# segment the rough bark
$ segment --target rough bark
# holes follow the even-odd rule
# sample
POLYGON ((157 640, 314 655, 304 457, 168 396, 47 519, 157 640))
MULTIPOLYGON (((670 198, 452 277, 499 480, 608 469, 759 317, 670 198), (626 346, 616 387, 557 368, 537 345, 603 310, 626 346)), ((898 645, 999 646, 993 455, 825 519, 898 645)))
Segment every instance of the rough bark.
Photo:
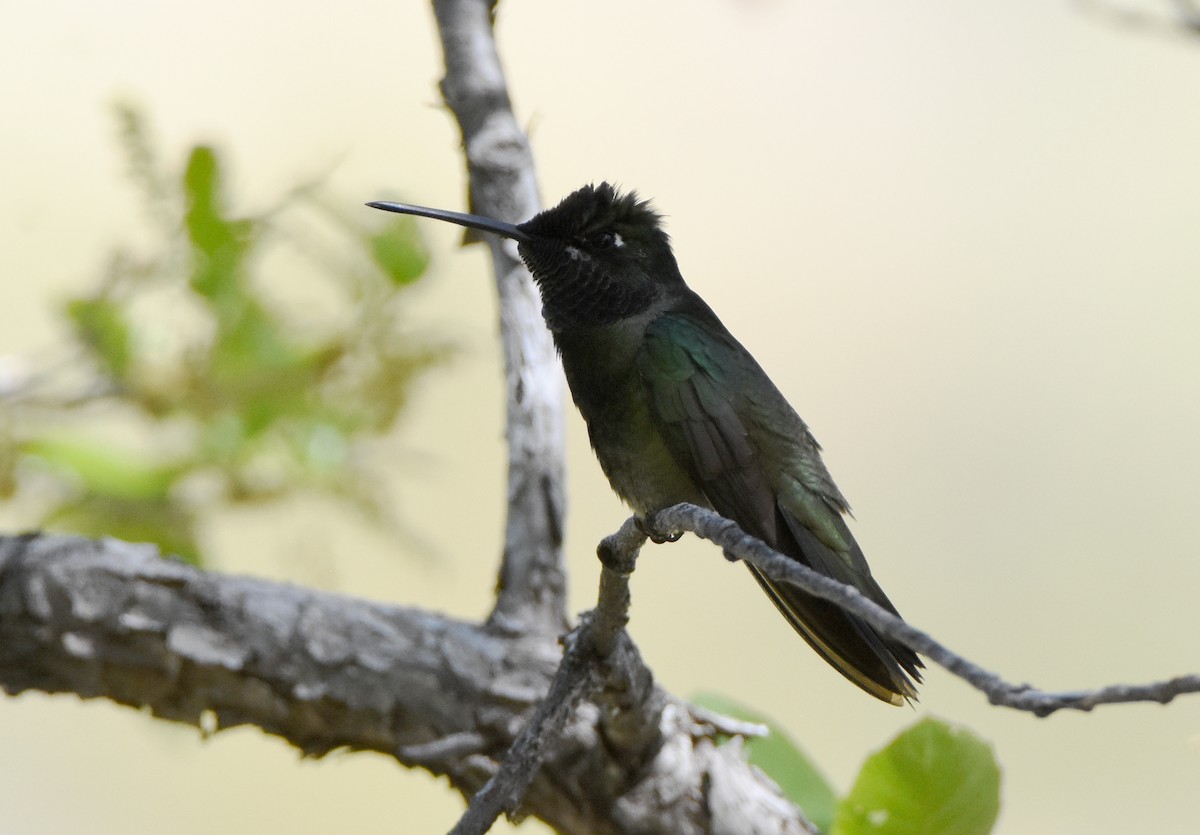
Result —
MULTIPOLYGON (((10 695, 31 689, 106 698, 213 732, 240 724, 254 724, 314 756, 339 748, 375 750, 448 778, 466 796, 475 793, 491 775, 534 707, 544 698, 562 655, 557 642, 544 633, 517 634, 406 607, 386 605, 264 580, 217 575, 159 557, 151 546, 44 535, 0 538, 0 684, 10 695)), ((716 746, 714 722, 658 688, 623 631, 607 662, 591 668, 582 687, 589 695, 564 717, 561 732, 545 743, 543 761, 519 808, 566 833, 787 833, 806 831, 797 812, 760 773, 745 763, 737 745, 716 746)))
MULTIPOLYGON (((564 396, 554 346, 542 319, 540 301, 534 282, 517 255, 515 242, 487 235, 493 261, 493 271, 499 299, 501 340, 507 386, 506 435, 508 446, 508 510, 504 546, 492 623, 505 629, 561 631, 566 628, 565 599, 566 587, 561 550, 565 500, 563 452, 564 442, 564 396)), ((541 208, 530 146, 514 115, 492 31, 491 4, 477 0, 439 0, 433 4, 447 71, 441 83, 442 96, 459 123, 468 173, 470 211, 513 222, 527 220, 541 208)))

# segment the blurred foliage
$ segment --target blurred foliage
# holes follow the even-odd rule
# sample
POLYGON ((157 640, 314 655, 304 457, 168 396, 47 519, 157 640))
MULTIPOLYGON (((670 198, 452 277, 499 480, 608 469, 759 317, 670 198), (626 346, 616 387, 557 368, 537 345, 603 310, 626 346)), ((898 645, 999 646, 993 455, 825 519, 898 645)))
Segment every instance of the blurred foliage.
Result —
POLYGON ((116 249, 93 292, 66 301, 62 308, 76 349, 65 366, 29 374, 23 385, 0 386, 0 497, 34 491, 44 496, 39 526, 155 543, 168 552, 199 563, 203 516, 223 506, 277 500, 306 490, 348 502, 377 522, 395 526, 391 503, 370 468, 370 442, 388 431, 406 406, 414 379, 449 353, 446 345, 407 334, 401 323, 404 297, 425 270, 429 258, 409 218, 364 211, 355 201, 344 209, 321 197, 318 182, 298 185, 268 211, 239 217, 230 208, 221 153, 207 144, 190 147, 182 173, 164 174, 139 112, 119 105, 117 114, 129 178, 141 193, 153 231, 147 252, 116 249), (315 300, 295 291, 291 273, 267 267, 297 257, 332 286, 317 286, 315 300))
POLYGON ((986 835, 993 829, 1000 807, 1000 770, 991 747, 968 730, 928 717, 917 722, 865 762, 850 793, 839 802, 832 787, 809 757, 768 717, 725 696, 707 693, 692 699, 697 705, 729 716, 767 726, 768 736, 746 739, 747 760, 767 774, 819 830, 834 835, 986 835))

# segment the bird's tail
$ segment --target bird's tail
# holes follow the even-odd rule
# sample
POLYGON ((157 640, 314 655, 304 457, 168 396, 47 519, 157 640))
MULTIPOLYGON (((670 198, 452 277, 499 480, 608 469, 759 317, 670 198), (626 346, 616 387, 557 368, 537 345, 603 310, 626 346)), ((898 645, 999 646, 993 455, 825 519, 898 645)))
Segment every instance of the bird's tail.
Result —
MULTIPOLYGON (((921 680, 920 669, 924 666, 914 652, 897 642, 884 638, 867 623, 830 602, 807 593, 797 587, 768 578, 752 566, 748 566, 757 580, 786 619, 820 656, 862 690, 884 701, 897 705, 916 699, 916 686, 921 680)), ((778 549, 833 579, 852 584, 874 602, 898 616, 898 612, 868 573, 866 577, 849 577, 837 569, 846 563, 835 555, 803 525, 780 526, 790 534, 778 549)))

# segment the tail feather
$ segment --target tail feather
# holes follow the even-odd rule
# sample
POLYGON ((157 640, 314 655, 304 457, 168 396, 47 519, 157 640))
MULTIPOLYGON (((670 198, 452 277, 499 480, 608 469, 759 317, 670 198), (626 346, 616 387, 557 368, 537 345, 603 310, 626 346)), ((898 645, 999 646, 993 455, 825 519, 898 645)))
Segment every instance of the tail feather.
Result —
POLYGON ((896 649, 888 647, 873 629, 859 620, 840 611, 836 605, 812 596, 795 587, 773 581, 751 566, 747 566, 780 612, 799 635, 828 663, 852 683, 872 696, 894 705, 917 700, 916 685, 922 680, 918 669, 924 666, 914 654, 908 653, 912 658, 897 658, 896 649), (828 627, 841 620, 837 634, 828 627), (822 609, 839 610, 831 613, 822 609), (826 627, 819 630, 817 623, 826 627), (845 627, 853 631, 848 635, 845 627))
MULTIPOLYGON (((924 666, 916 654, 901 644, 883 637, 870 625, 831 602, 811 595, 797 587, 768 578, 750 565, 752 574, 785 618, 816 652, 851 682, 876 698, 897 705, 917 698, 916 687, 921 681, 920 669, 924 666)), ((786 524, 779 527, 782 542, 774 543, 777 549, 825 575, 854 586, 880 606, 897 615, 896 609, 870 575, 854 576, 845 566, 852 564, 867 566, 860 554, 850 563, 831 551, 800 523, 785 517, 786 524)))

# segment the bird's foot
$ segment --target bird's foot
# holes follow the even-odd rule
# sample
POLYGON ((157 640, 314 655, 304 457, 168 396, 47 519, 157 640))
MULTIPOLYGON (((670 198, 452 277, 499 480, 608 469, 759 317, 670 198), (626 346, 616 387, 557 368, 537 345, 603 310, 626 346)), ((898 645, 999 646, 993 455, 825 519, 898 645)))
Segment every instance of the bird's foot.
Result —
POLYGON ((658 530, 653 527, 653 514, 650 519, 639 517, 636 518, 636 524, 639 530, 649 539, 656 544, 660 544, 678 541, 684 533, 683 531, 666 531, 658 530))

